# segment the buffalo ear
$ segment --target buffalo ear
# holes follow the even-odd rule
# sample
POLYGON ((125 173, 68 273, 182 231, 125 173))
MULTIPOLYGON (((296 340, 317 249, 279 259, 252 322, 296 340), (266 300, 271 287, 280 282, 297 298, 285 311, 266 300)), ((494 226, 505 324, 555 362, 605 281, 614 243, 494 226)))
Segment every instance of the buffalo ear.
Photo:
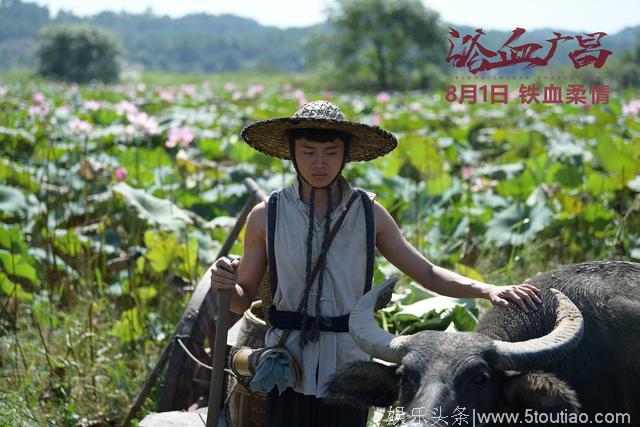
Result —
POLYGON ((389 366, 374 362, 353 362, 332 376, 326 386, 329 400, 338 400, 342 403, 357 407, 375 406, 386 407, 391 405, 397 400, 399 392, 399 385, 395 373, 396 367, 389 366))
POLYGON ((508 409, 514 411, 520 411, 529 409, 552 411, 566 410, 577 413, 581 406, 575 392, 569 385, 552 374, 539 372, 535 373, 515 374, 508 377, 505 383, 504 390, 508 409))

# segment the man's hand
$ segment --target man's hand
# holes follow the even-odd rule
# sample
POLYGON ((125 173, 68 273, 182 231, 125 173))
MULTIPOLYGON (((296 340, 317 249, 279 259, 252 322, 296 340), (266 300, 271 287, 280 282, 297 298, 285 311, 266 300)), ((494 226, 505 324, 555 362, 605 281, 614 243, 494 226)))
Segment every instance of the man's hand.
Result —
POLYGON ((543 301, 536 295, 539 291, 539 289, 532 285, 526 283, 521 285, 495 286, 489 291, 488 299, 495 305, 508 306, 507 298, 516 302, 521 309, 528 313, 529 311, 527 305, 536 311, 538 308, 536 303, 540 303, 543 301))
POLYGON ((228 258, 222 257, 215 262, 211 269, 211 275, 212 279, 211 283, 212 291, 215 293, 221 290, 234 290, 237 282, 237 271, 239 263, 238 258, 232 261, 228 258))

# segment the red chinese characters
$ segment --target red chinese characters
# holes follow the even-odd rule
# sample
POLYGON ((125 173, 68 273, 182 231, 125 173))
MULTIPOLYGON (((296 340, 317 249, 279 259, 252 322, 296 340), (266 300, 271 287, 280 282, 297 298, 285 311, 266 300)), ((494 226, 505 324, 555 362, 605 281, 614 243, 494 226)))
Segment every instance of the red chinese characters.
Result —
POLYGON ((516 44, 518 40, 527 30, 517 27, 506 42, 496 51, 492 51, 480 43, 480 37, 486 34, 480 29, 475 29, 475 35, 467 35, 461 36, 458 31, 450 27, 449 36, 450 49, 446 61, 457 68, 466 68, 474 75, 479 72, 520 64, 526 64, 525 69, 536 66, 546 66, 555 54, 559 43, 575 39, 581 48, 572 51, 568 55, 576 69, 592 64, 597 68, 602 67, 607 58, 613 52, 601 48, 600 39, 607 34, 600 32, 579 36, 564 36, 558 32, 554 32, 555 37, 546 40, 549 45, 544 55, 544 46, 538 43, 530 43, 516 44))
POLYGON ((589 89, 589 100, 587 100, 587 91, 583 84, 568 84, 563 94, 563 87, 551 84, 541 88, 534 84, 520 84, 517 90, 510 96, 508 86, 504 84, 490 85, 461 84, 459 89, 454 85, 446 86, 445 101, 452 102, 474 104, 480 102, 494 104, 508 104, 510 98, 518 98, 521 104, 580 104, 584 105, 609 104, 610 89, 608 85, 592 85, 589 89))
POLYGON ((578 42, 581 48, 573 51, 568 55, 575 67, 577 69, 593 63, 595 68, 601 68, 604 64, 608 56, 612 54, 611 51, 604 49, 599 49, 601 46, 599 39, 607 34, 603 32, 599 32, 581 36, 576 36, 578 42))

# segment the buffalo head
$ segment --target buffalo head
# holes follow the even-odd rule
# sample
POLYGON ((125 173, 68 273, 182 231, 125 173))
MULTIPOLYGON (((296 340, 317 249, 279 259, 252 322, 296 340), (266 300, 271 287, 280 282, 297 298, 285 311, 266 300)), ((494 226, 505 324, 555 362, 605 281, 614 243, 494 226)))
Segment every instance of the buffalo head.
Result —
POLYGON ((578 411, 579 404, 575 393, 567 384, 552 374, 536 371, 565 357, 582 340, 583 320, 578 308, 561 292, 551 288, 551 294, 556 300, 556 326, 551 332, 541 337, 519 342, 510 342, 495 340, 477 332, 455 332, 425 331, 409 336, 396 336, 379 328, 373 317, 374 311, 385 306, 390 298, 396 280, 392 280, 362 296, 352 311, 349 324, 350 333, 355 342, 370 355, 389 363, 367 362, 356 362, 335 375, 326 387, 332 398, 356 405, 392 406, 396 401, 410 415, 412 408, 422 408, 429 413, 434 410, 452 414, 457 408, 474 409, 480 412, 505 411, 519 411, 529 408, 548 411, 561 410, 578 411))

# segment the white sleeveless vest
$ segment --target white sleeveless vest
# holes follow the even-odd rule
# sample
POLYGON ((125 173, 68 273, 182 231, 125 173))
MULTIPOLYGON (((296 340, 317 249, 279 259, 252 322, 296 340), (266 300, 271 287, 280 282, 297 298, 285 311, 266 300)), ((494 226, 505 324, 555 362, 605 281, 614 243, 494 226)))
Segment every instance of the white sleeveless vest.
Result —
MULTIPOLYGON (((330 317, 340 316, 349 313, 363 293, 366 275, 366 230, 363 201, 358 197, 350 208, 339 231, 334 238, 327 255, 320 306, 322 315, 330 317)), ((300 199, 298 179, 292 185, 279 191, 274 243, 278 282, 273 302, 278 310, 296 311, 303 296, 305 284, 306 244, 309 206, 300 199)), ((294 391, 318 397, 326 396, 325 386, 330 376, 339 369, 352 362, 370 359, 369 355, 358 347, 347 332, 341 333, 321 331, 319 341, 308 342, 303 350, 299 345, 300 330, 292 330, 285 346, 300 365, 302 380, 294 386, 294 391)), ((316 262, 324 236, 324 222, 314 218, 314 230, 312 246, 312 267, 316 262)), ((332 214, 332 228, 354 190, 341 175, 338 179, 342 187, 342 198, 332 214)), ((318 287, 318 274, 310 290, 308 304, 308 316, 316 316, 315 310, 318 287)), ((267 332, 265 339, 266 346, 276 346, 284 330, 271 327, 267 332)), ((375 200, 375 194, 367 192, 371 200, 375 200)))

